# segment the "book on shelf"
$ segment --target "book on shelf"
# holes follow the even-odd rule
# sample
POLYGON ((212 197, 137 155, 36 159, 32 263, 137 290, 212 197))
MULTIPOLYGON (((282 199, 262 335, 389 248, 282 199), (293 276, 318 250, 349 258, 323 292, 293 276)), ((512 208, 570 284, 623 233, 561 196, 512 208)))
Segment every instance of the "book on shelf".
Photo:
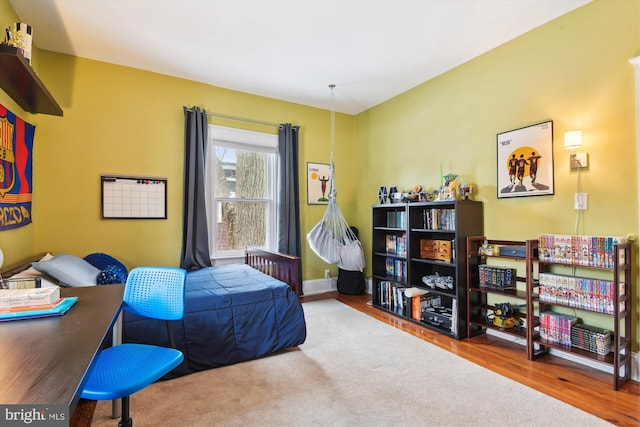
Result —
POLYGON ((406 265, 406 261, 389 257, 385 258, 385 275, 390 276, 396 277, 402 280, 406 280, 406 276, 407 270, 406 265))
POLYGON ((612 351, 612 332, 606 329, 594 326, 577 323, 571 327, 571 346, 578 348, 594 353, 605 355, 612 351))
POLYGON ((452 299, 451 304, 452 304, 451 313, 452 311, 451 322, 451 327, 450 329, 452 334, 456 335, 458 333, 457 322, 458 314, 457 299, 452 299))
POLYGON ((387 227, 394 228, 406 228, 406 211, 392 211, 387 213, 387 227))
POLYGON ((427 208, 422 211, 422 223, 423 229, 452 231, 455 230, 455 217, 456 213, 455 209, 444 208, 427 208))
POLYGON ((571 329, 573 325, 577 323, 577 317, 569 315, 547 311, 540 313, 540 337, 550 342, 556 343, 565 346, 571 346, 571 329))
MULTIPOLYGON (((614 246, 620 244, 627 243, 627 238, 623 236, 593 236, 571 235, 540 234, 538 239, 539 251, 539 259, 544 261, 603 268, 613 268, 616 262, 622 264, 626 261, 617 257, 614 253, 614 246)), ((623 258, 622 253, 619 257, 623 258)))
POLYGON ((389 235, 389 234, 385 236, 385 249, 386 253, 394 254, 396 253, 397 237, 396 235, 389 235))
POLYGON ((385 236, 385 253, 392 254, 404 257, 406 254, 406 234, 399 236, 389 234, 385 236))
POLYGON ((406 287, 402 284, 391 281, 380 281, 378 288, 378 297, 380 305, 387 308, 391 311, 408 316, 410 315, 410 311, 411 297, 405 295, 405 291, 406 287))
MULTIPOLYGON (((616 291, 614 282, 607 280, 596 279, 579 277, 546 273, 540 273, 539 278, 539 294, 540 300, 544 302, 557 303, 606 314, 613 314, 617 308, 614 305, 616 291)), ((624 295, 625 291, 625 283, 620 282, 618 291, 619 295, 624 295)), ((625 307, 624 301, 621 301, 618 310, 624 311, 625 307)))
POLYGON ((60 299, 60 289, 57 285, 52 287, 23 289, 0 289, 0 309, 6 309, 29 306, 46 305, 52 304, 60 299))
POLYGON ((395 253, 400 256, 406 256, 406 249, 407 249, 406 245, 407 239, 406 234, 401 235, 403 236, 398 236, 396 240, 396 242, 395 253))
POLYGON ((515 289, 516 269, 502 266, 493 266, 485 264, 478 265, 479 277, 479 286, 485 288, 491 288, 499 290, 515 289))

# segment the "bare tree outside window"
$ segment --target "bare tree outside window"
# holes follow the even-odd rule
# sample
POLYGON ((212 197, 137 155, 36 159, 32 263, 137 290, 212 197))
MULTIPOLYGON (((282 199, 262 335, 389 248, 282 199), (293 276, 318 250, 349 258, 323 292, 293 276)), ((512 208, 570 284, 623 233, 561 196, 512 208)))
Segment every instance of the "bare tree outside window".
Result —
POLYGON ((216 208, 217 212, 217 251, 242 250, 247 245, 265 247, 267 235, 267 185, 266 174, 268 153, 217 146, 216 151, 216 195, 218 200, 216 208))

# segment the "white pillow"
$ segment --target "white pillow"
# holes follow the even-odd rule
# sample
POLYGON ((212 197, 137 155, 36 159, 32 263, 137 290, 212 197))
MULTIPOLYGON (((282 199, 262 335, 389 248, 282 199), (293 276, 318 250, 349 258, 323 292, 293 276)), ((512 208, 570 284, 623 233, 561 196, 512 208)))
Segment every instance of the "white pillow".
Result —
POLYGON ((72 287, 91 286, 97 285, 97 277, 100 272, 100 270, 81 258, 72 255, 64 254, 54 256, 54 257, 46 261, 33 262, 32 265, 36 270, 50 275, 64 284, 72 287))

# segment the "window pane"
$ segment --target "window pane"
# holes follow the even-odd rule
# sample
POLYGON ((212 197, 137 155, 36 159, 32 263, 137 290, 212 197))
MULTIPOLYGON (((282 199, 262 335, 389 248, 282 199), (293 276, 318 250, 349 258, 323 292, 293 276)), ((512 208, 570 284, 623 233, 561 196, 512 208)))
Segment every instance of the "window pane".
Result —
POLYGON ((243 250, 246 245, 250 245, 262 247, 267 247, 267 238, 266 233, 268 221, 268 211, 266 203, 237 202, 225 202, 216 202, 217 220, 217 252, 235 250, 243 250))
POLYGON ((239 198, 262 199, 267 198, 266 182, 267 160, 268 156, 273 156, 273 154, 239 149, 221 146, 216 146, 216 159, 215 163, 217 179, 215 193, 218 198, 239 198))

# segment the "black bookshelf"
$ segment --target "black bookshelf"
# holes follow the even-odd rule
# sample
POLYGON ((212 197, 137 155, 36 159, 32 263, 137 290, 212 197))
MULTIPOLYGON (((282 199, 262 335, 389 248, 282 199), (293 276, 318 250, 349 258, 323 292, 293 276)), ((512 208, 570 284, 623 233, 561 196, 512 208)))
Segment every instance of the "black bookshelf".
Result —
POLYGON ((457 339, 465 338, 467 334, 466 291, 466 237, 482 234, 483 226, 483 209, 482 202, 466 200, 450 200, 446 201, 385 204, 372 206, 372 294, 373 306, 457 339), (413 293, 423 293, 413 297, 413 293))

